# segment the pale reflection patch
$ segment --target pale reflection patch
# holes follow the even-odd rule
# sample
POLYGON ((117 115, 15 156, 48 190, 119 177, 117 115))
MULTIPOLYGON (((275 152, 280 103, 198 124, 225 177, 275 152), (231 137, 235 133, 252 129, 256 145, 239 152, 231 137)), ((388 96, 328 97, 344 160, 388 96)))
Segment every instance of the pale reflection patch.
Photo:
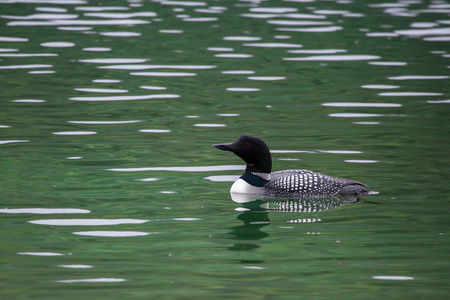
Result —
POLYGON ((379 59, 382 57, 371 55, 319 55, 315 56, 301 57, 287 58, 283 58, 283 60, 292 61, 353 61, 368 60, 372 60, 379 59))
POLYGON ((41 46, 45 47, 60 48, 74 47, 75 45, 74 43, 68 42, 44 42, 46 43, 41 43, 41 46))
POLYGON ((147 232, 133 231, 82 231, 80 232, 73 232, 73 234, 78 235, 87 236, 108 237, 129 237, 144 236, 149 235, 154 233, 147 232))
POLYGON ((141 33, 133 32, 128 32, 123 31, 119 32, 104 32, 98 33, 103 36, 120 37, 130 37, 139 36, 143 35, 141 33))
POLYGON ((58 267, 67 268, 80 269, 84 269, 93 268, 93 266, 89 265, 74 264, 72 265, 57 265, 58 267))
POLYGON ((143 122, 140 120, 128 120, 126 121, 68 121, 68 123, 79 124, 87 124, 102 125, 121 124, 125 124, 136 123, 143 122))
POLYGON ((54 282, 65 283, 77 283, 81 282, 88 283, 90 282, 95 283, 108 283, 121 282, 125 282, 126 280, 127 279, 117 278, 93 278, 89 279, 80 279, 62 280, 58 280, 54 282))
POLYGON ((220 165, 216 166, 204 166, 182 167, 152 167, 130 168, 120 168, 106 169, 109 171, 130 172, 143 171, 170 171, 193 172, 204 172, 215 171, 238 170, 244 170, 246 166, 242 165, 220 165))
POLYGON ((40 256, 61 256, 66 255, 62 253, 50 252, 17 252, 17 254, 22 255, 40 256))
POLYGON ((393 103, 365 103, 347 102, 338 102, 334 103, 323 103, 322 106, 341 107, 399 107, 403 106, 401 104, 393 103))
POLYGON ((91 131, 65 131, 63 132, 54 132, 51 134, 58 135, 69 135, 67 136, 76 135, 93 135, 97 134, 97 132, 91 131))
POLYGON ((120 96, 98 97, 75 97, 69 98, 69 100, 78 101, 131 101, 136 100, 157 99, 161 99, 176 98, 180 97, 179 95, 165 94, 154 94, 154 95, 126 96, 120 96))
POLYGON ((90 213, 91 211, 83 209, 63 208, 20 208, 10 209, 6 208, 4 209, 0 209, 0 213, 24 214, 64 214, 83 213, 90 213))
POLYGON ((144 223, 149 222, 149 220, 129 219, 44 219, 42 220, 38 220, 28 221, 28 223, 35 224, 43 225, 58 226, 101 226, 109 225, 132 224, 140 224, 144 223))

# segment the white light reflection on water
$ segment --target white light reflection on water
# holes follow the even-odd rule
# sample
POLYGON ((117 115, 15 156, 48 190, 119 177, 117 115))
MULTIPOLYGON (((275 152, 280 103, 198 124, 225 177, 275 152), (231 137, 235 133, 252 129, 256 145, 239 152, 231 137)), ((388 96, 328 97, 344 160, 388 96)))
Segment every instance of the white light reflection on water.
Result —
POLYGON ((72 269, 70 268, 77 269, 84 269, 93 268, 93 266, 89 265, 73 264, 71 265, 57 265, 58 267, 67 268, 72 269))
POLYGON ((10 209, 6 208, 4 209, 0 209, 0 213, 22 214, 64 214, 83 213, 90 213, 91 211, 83 209, 65 208, 18 208, 10 209))
POLYGON ((412 280, 416 279, 414 277, 404 276, 374 276, 371 278, 381 280, 412 280))
POLYGON ((97 132, 91 131, 66 131, 64 132, 53 132, 54 135, 93 135, 97 134, 97 132))
POLYGON ((224 54, 218 54, 214 55, 215 57, 226 58, 250 58, 254 56, 250 54, 246 54, 230 53, 226 53, 224 54))
POLYGON ((129 237, 144 236, 152 234, 156 234, 154 233, 149 232, 131 231, 82 231, 80 232, 73 232, 73 234, 78 235, 87 236, 108 237, 129 237))
POLYGON ((293 26, 307 26, 326 25, 332 25, 333 23, 334 22, 324 21, 303 21, 285 20, 268 20, 267 23, 272 24, 278 25, 293 26))
POLYGON ((299 44, 285 43, 244 43, 243 46, 256 47, 276 48, 300 48, 304 46, 299 44))
POLYGON ((11 100, 10 102, 23 103, 41 103, 46 102, 45 100, 35 99, 19 99, 15 100, 11 100))
POLYGON ((442 79, 446 79, 450 78, 450 76, 431 76, 413 75, 406 75, 402 76, 398 76, 388 77, 388 79, 393 80, 429 80, 442 79))
POLYGON ((385 114, 379 114, 361 113, 333 113, 328 115, 331 117, 339 117, 350 118, 369 117, 394 117, 405 116, 403 115, 385 114))
POLYGON ((257 88, 250 88, 234 87, 229 87, 231 88, 226 88, 227 91, 240 92, 248 92, 261 91, 261 89, 257 88))
POLYGON ((163 90, 167 89, 166 87, 154 86, 140 86, 140 88, 150 90, 163 90))
POLYGON ((171 132, 171 130, 165 129, 143 129, 139 130, 139 132, 148 133, 166 133, 171 132))
POLYGON ((287 77, 279 76, 254 76, 250 77, 248 77, 246 78, 250 80, 263 81, 274 81, 285 80, 286 78, 287 77))
POLYGON ((52 252, 17 252, 17 254, 22 255, 40 256, 62 256, 67 254, 52 252))
POLYGON ((132 70, 136 70, 157 69, 176 69, 193 70, 212 69, 218 67, 214 65, 146 65, 148 64, 132 65, 125 64, 123 65, 119 65, 101 66, 97 68, 102 69, 113 69, 132 70))
POLYGON ((395 89, 400 87, 401 86, 391 85, 376 84, 373 84, 369 85, 365 85, 361 86, 361 88, 372 89, 395 89))
POLYGON ((413 96, 441 96, 444 94, 440 93, 422 92, 387 92, 383 93, 379 93, 379 96, 390 96, 401 97, 408 96, 406 97, 413 96))
POLYGON ((143 122, 140 120, 131 120, 127 121, 67 121, 68 123, 77 124, 81 124, 98 125, 102 125, 121 124, 125 124, 136 123, 143 122))
POLYGON ((103 47, 89 47, 81 49, 84 51, 101 52, 106 52, 111 51, 111 48, 103 47))
POLYGON ((222 74, 244 74, 242 75, 249 74, 254 74, 255 72, 256 71, 246 70, 232 70, 228 71, 221 71, 222 74))
POLYGON ((137 12, 133 13, 84 13, 84 15, 90 17, 106 18, 117 19, 126 19, 136 17, 156 17, 157 15, 156 13, 152 12, 137 12))
POLYGON ((143 34, 135 32, 129 32, 121 31, 119 32, 100 32, 99 34, 104 36, 119 37, 129 37, 140 36, 143 34))
POLYGON ((316 33, 325 32, 333 32, 341 30, 343 30, 343 27, 339 26, 327 26, 325 27, 319 27, 299 28, 277 28, 275 29, 279 31, 298 32, 312 32, 316 33))
POLYGON ((137 19, 113 19, 111 20, 61 20, 39 21, 14 21, 6 23, 9 26, 72 26, 85 25, 89 26, 102 25, 117 25, 126 26, 142 24, 149 24, 150 21, 141 20, 137 19))
POLYGON ((27 65, 14 65, 4 66, 0 66, 0 69, 23 69, 40 68, 49 68, 53 67, 53 65, 41 64, 29 64, 27 65))
POLYGON ((195 127, 208 127, 212 128, 219 127, 224 127, 227 125, 225 124, 217 124, 209 123, 205 123, 203 124, 194 124, 195 127))
POLYGON ((95 88, 74 88, 74 90, 85 92, 100 93, 127 93, 128 91, 129 90, 117 89, 113 89, 95 88))
POLYGON ((79 62, 90 63, 97 63, 101 64, 108 63, 122 64, 137 63, 142 63, 147 61, 150 59, 146 59, 126 58, 96 58, 94 59, 82 59, 78 60, 79 62))
POLYGON ((371 60, 380 59, 381 57, 373 55, 316 55, 318 56, 299 57, 287 58, 283 58, 283 60, 292 61, 352 61, 367 60, 371 60))
POLYGON ((69 100, 78 101, 130 101, 137 100, 158 99, 162 99, 177 98, 181 97, 179 95, 167 94, 155 94, 151 95, 129 96, 116 96, 94 97, 75 97, 69 98, 69 100))
POLYGON ((374 62, 369 62, 367 63, 371 65, 388 66, 404 66, 408 64, 405 62, 388 62, 376 61, 374 62))
POLYGON ((300 50, 290 50, 286 51, 289 53, 300 54, 331 54, 342 53, 347 52, 347 50, 341 49, 315 49, 317 50, 312 49, 308 49, 306 50, 302 49, 300 50))
POLYGON ((335 102, 333 103, 324 103, 320 104, 323 106, 340 107, 399 107, 403 106, 401 104, 391 103, 366 103, 346 102, 335 102))
POLYGON ((5 144, 15 143, 19 143, 30 142, 30 140, 0 140, 0 145, 5 144))
POLYGON ((89 279, 79 279, 61 280, 57 280, 54 282, 65 283, 78 283, 82 282, 85 283, 108 283, 121 282, 125 282, 126 280, 127 279, 117 278, 91 278, 89 279))
POLYGON ((151 171, 169 171, 192 172, 203 172, 216 171, 239 170, 244 170, 246 165, 218 165, 216 166, 201 166, 179 167, 152 167, 130 168, 117 168, 107 169, 108 171, 125 172, 130 172, 151 171))
POLYGON ((129 74, 131 75, 138 76, 146 76, 165 77, 182 77, 197 76, 197 74, 196 73, 182 72, 133 72, 129 74))
POLYGON ((28 221, 28 223, 35 224, 43 225, 58 226, 107 226, 111 225, 132 224, 140 224, 150 222, 150 220, 128 219, 44 219, 40 220, 36 220, 28 221))

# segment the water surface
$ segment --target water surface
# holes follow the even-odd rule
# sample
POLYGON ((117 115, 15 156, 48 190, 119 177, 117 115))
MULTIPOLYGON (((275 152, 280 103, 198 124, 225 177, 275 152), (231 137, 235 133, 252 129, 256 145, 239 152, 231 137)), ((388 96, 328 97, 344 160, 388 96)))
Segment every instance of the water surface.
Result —
POLYGON ((360 1, 111 1, 13 1, 0 1, 0 82, 1 219, 2 293, 4 299, 156 298, 273 299, 446 299, 449 292, 448 188, 449 86, 449 4, 445 1, 370 2, 360 1), (239 158, 213 148, 213 144, 233 141, 244 133, 264 138, 272 150, 274 170, 301 168, 364 182, 381 194, 366 197, 363 203, 348 199, 273 199, 264 201, 231 197, 228 189, 244 168, 239 158))

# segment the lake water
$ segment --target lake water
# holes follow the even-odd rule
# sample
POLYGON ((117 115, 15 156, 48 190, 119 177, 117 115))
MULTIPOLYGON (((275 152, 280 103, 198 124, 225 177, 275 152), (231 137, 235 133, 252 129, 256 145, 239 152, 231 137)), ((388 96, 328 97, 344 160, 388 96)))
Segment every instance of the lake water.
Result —
POLYGON ((265 1, 170 1, 0 0, 0 121, 1 185, 0 202, 1 264, 0 299, 447 299, 450 292, 449 217, 449 112, 450 4, 446 1, 329 1, 307 0, 265 1), (235 155, 214 149, 211 144, 231 142, 244 133, 265 139, 272 151, 274 169, 303 168, 333 176, 359 180, 381 194, 368 196, 360 204, 348 199, 278 199, 246 202, 230 198, 229 188, 245 167, 235 155))

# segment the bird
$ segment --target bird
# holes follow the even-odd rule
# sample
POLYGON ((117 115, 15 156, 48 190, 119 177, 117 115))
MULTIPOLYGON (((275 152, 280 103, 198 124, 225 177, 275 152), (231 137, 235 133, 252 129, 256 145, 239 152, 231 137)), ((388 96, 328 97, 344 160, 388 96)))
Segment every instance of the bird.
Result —
POLYGON ((357 181, 341 178, 337 178, 307 170, 299 169, 294 169, 272 172, 272 163, 271 154, 268 146, 262 139, 252 136, 246 135, 242 135, 235 141, 231 143, 217 144, 211 146, 221 150, 232 152, 245 161, 246 167, 242 176, 234 182, 230 189, 230 193, 235 194, 244 194, 271 197, 296 197, 315 198, 341 196, 355 196, 358 200, 362 200, 361 195, 376 194, 379 192, 370 190, 365 184, 357 181))

